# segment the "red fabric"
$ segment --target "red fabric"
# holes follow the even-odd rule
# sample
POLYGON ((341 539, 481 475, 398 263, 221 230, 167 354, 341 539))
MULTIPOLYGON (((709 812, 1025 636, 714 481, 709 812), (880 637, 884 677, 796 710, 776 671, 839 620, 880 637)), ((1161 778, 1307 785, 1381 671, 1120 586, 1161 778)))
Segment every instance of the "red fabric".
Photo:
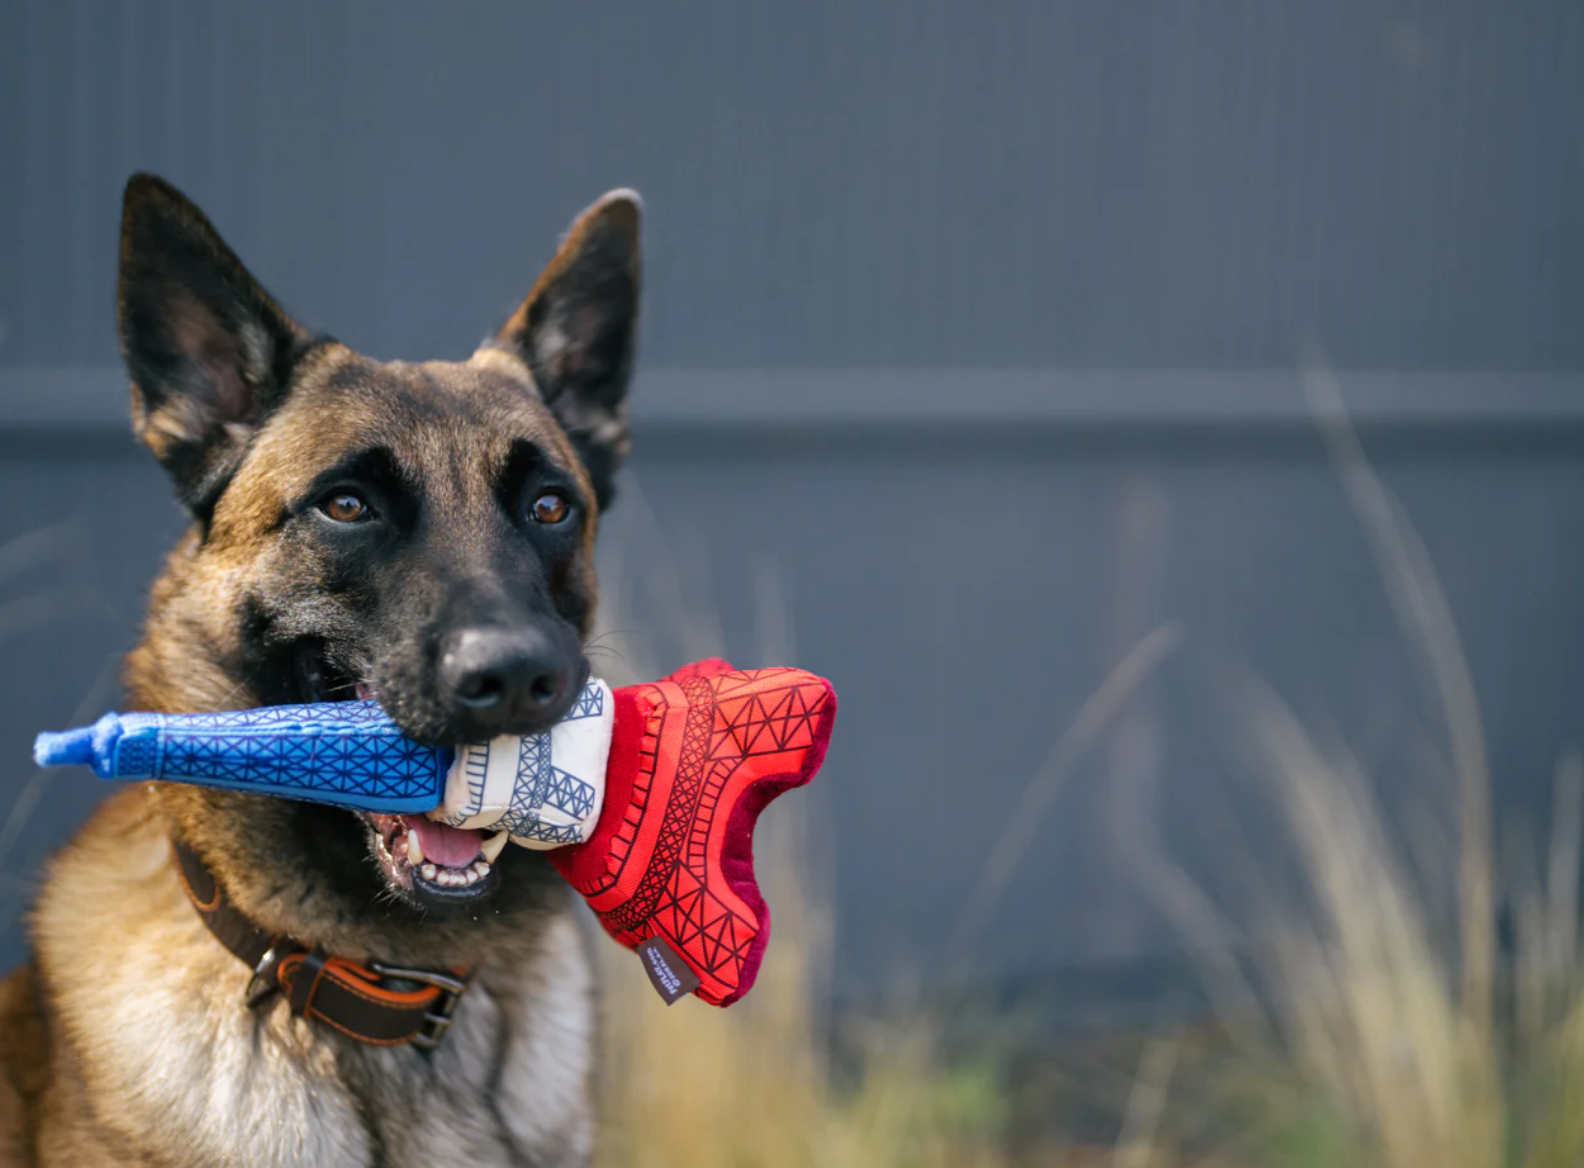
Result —
POLYGON ((830 682, 797 668, 734 670, 726 661, 712 659, 693 664, 659 681, 615 690, 615 724, 602 813, 590 841, 545 854, 588 901, 611 936, 631 949, 653 936, 662 936, 700 978, 699 998, 724 1007, 747 993, 757 974, 770 934, 770 916, 753 871, 752 836, 760 811, 782 792, 808 782, 823 762, 838 703, 830 682))

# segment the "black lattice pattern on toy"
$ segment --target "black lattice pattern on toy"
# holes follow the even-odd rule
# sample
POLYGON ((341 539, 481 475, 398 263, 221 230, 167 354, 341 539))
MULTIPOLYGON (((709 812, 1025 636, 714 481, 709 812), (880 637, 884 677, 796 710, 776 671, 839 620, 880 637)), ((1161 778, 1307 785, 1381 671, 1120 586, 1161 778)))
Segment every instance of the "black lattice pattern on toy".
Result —
POLYGON ((436 751, 406 739, 392 725, 390 734, 364 732, 283 737, 272 734, 163 732, 160 771, 167 778, 205 780, 268 791, 286 789, 391 798, 415 798, 434 792, 437 780, 436 751))
POLYGON ((184 732, 233 731, 256 729, 274 730, 316 727, 336 729, 344 727, 373 727, 399 733, 393 722, 376 701, 351 701, 347 702, 270 706, 239 710, 176 715, 125 714, 122 720, 131 726, 144 719, 155 725, 184 732), (169 726, 168 718, 180 718, 179 726, 169 726))
POLYGON ((569 713, 562 720, 563 722, 603 716, 605 705, 605 687, 591 678, 585 685, 569 713))
POLYGON ((646 871, 630 899, 604 916, 607 926, 623 932, 650 921, 679 951, 700 961, 704 971, 732 985, 761 924, 743 915, 713 892, 706 881, 709 871, 708 840, 718 803, 735 772, 748 758, 812 747, 815 716, 825 697, 823 686, 792 680, 784 686, 733 698, 758 680, 757 670, 679 682, 689 707, 671 793, 646 871))
POLYGON ((524 838, 543 838, 532 833, 544 808, 553 808, 575 819, 583 819, 592 812, 597 792, 594 786, 564 769, 553 765, 550 735, 540 735, 522 739, 520 744, 516 779, 509 804, 500 822, 514 834, 524 838))

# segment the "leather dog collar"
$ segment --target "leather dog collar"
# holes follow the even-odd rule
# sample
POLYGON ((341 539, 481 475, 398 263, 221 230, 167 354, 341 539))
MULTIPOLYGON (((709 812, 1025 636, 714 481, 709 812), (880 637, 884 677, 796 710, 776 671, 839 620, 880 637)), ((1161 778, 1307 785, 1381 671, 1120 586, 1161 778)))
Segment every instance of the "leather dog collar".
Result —
POLYGON ((319 1021, 363 1043, 386 1046, 409 1044, 427 1050, 437 1046, 467 985, 466 971, 441 972, 398 968, 372 961, 364 965, 325 952, 288 935, 266 932, 230 902, 215 876, 189 846, 173 840, 177 869, 184 891, 212 935, 254 972, 247 992, 247 1006, 257 1006, 279 991, 284 994, 294 1014, 319 1021))

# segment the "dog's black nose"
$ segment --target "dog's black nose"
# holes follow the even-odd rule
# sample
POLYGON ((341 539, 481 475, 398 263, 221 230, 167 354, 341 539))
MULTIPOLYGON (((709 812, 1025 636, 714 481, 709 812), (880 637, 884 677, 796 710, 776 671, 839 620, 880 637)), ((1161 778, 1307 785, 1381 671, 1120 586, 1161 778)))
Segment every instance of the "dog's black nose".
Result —
POLYGON ((564 713, 569 700, 570 672, 546 637, 532 629, 481 628, 464 628, 448 634, 442 643, 437 664, 439 688, 453 701, 469 736, 485 737, 506 733, 533 733, 548 727, 564 713))

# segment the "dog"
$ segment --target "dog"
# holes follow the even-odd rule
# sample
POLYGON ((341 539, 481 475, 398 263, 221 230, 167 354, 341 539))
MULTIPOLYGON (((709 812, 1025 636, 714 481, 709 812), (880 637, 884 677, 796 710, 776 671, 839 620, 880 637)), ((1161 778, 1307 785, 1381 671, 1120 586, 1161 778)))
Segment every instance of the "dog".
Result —
MULTIPOLYGON (((627 400, 638 308, 640 203, 632 191, 612 191, 580 215, 525 300, 497 333, 463 363, 379 363, 295 322, 250 274, 195 205, 161 178, 137 174, 125 188, 117 308, 136 435, 165 469, 191 522, 153 587, 142 637, 125 661, 129 709, 184 712, 373 697, 413 739, 445 745, 543 730, 565 714, 589 673, 584 648, 596 602, 595 533, 629 443, 627 400)), ((26 1165, 459 1165, 578 1165, 592 1154, 595 1017, 590 960, 566 887, 541 854, 438 828, 416 817, 379 816, 197 787, 149 783, 112 796, 50 864, 31 922, 32 960, 0 984, 0 1163, 26 1165), (424 997, 421 1032, 369 1041, 317 1000, 326 977, 379 1007, 424 997), (221 910, 266 952, 240 960, 215 918, 221 910)))

